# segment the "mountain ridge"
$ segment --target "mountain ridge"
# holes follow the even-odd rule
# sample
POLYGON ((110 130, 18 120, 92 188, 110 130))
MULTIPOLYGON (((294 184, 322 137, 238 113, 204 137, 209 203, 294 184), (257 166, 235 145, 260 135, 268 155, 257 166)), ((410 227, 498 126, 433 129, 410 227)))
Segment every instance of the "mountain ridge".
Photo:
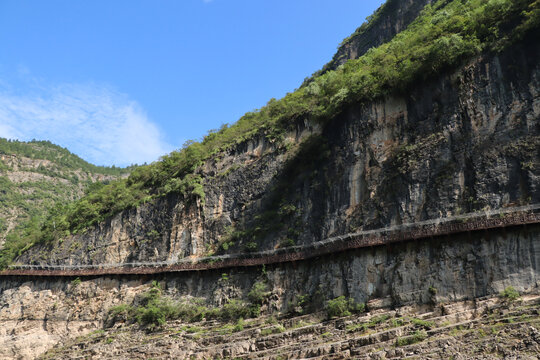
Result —
POLYGON ((0 195, 0 249, 9 234, 13 237, 25 232, 27 228, 35 227, 45 215, 49 209, 59 204, 76 200, 81 197, 92 188, 129 174, 134 167, 122 168, 96 166, 87 162, 67 149, 54 144, 49 141, 39 141, 35 140, 28 142, 0 138, 0 180, 2 188, 0 195))

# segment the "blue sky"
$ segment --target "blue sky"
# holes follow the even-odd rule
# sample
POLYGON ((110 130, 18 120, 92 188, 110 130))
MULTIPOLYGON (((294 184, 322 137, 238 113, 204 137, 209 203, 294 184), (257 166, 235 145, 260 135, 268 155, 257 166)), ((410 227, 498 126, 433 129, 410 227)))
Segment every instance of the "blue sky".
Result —
POLYGON ((384 1, 375 0, 93 0, 0 0, 0 136, 23 140, 49 140, 67 148, 89 161, 99 165, 124 165, 154 161, 164 154, 180 147, 186 140, 199 138, 224 123, 233 123, 246 112, 262 107, 272 97, 279 98, 298 87, 302 81, 330 60, 340 42, 357 28, 384 1))

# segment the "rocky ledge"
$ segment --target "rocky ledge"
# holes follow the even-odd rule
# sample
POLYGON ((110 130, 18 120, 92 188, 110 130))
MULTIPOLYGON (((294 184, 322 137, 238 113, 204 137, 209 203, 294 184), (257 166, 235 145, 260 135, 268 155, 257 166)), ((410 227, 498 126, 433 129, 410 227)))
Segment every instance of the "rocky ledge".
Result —
POLYGON ((230 324, 217 322, 183 323, 169 323, 163 328, 154 332, 148 332, 136 325, 94 331, 89 335, 65 342, 44 354, 40 359, 260 359, 347 359, 353 357, 357 359, 450 359, 536 359, 540 349, 540 296, 527 296, 513 301, 503 297, 487 298, 471 301, 420 307, 404 307, 393 310, 378 310, 360 315, 329 319, 323 313, 293 317, 266 317, 230 324))

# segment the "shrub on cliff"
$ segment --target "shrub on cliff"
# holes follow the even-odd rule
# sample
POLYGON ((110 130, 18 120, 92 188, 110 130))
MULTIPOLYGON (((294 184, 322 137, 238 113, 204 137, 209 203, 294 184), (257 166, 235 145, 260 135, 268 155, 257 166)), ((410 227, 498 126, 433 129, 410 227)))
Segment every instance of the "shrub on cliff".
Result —
POLYGON ((520 295, 518 291, 516 290, 511 286, 507 287, 506 287, 504 291, 502 291, 499 295, 500 297, 508 302, 512 302, 518 299, 520 295))
POLYGON ((413 344, 424 341, 428 336, 426 332, 427 331, 423 331, 417 330, 412 335, 405 337, 400 337, 396 339, 396 346, 398 347, 405 346, 413 344))
POLYGON ((232 299, 221 308, 217 313, 218 317, 225 321, 231 320, 235 320, 241 318, 248 318, 255 317, 259 316, 260 312, 260 306, 256 305, 248 304, 240 300, 232 299))
POLYGON ((131 306, 127 304, 120 304, 109 309, 105 323, 110 326, 117 322, 126 322, 130 321, 131 314, 134 312, 131 306))
POLYGON ((138 308, 137 320, 140 324, 145 325, 148 329, 152 330, 165 324, 167 317, 166 312, 159 306, 155 304, 150 304, 145 307, 138 308))
POLYGON ((206 319, 218 319, 226 321, 237 321, 240 319, 256 317, 260 315, 260 305, 263 301, 259 296, 266 294, 266 288, 259 285, 255 286, 252 296, 253 301, 250 303, 237 299, 232 299, 220 308, 207 307, 202 299, 194 299, 187 301, 177 302, 163 295, 160 285, 154 281, 152 287, 145 293, 135 299, 132 305, 122 304, 110 308, 105 323, 108 328, 118 322, 136 322, 150 331, 161 327, 169 320, 173 320, 180 319, 186 322, 195 322, 202 321, 206 319))
POLYGON ((327 303, 326 309, 328 317, 331 318, 349 316, 353 313, 359 313, 365 311, 365 305, 357 303, 351 298, 347 298, 344 296, 340 296, 340 297, 330 300, 327 303))
POLYGON ((248 294, 248 299, 254 304, 262 304, 267 297, 268 297, 270 293, 268 290, 268 286, 265 282, 257 281, 259 282, 255 282, 250 291, 248 294))

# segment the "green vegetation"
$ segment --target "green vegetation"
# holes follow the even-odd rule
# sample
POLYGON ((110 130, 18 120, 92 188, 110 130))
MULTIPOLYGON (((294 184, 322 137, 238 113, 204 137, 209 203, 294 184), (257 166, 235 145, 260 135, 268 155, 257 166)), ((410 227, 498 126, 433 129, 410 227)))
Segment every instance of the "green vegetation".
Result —
POLYGON ((230 334, 244 330, 244 320, 243 318, 239 318, 236 323, 237 324, 226 324, 220 327, 217 331, 219 334, 224 335, 230 334))
POLYGON ((254 304, 263 304, 263 303, 270 294, 268 290, 268 286, 265 282, 259 281, 255 282, 250 291, 248 294, 248 299, 254 304))
MULTIPOLYGON (((47 160, 53 162, 57 168, 62 168, 74 170, 80 170, 89 173, 96 173, 117 176, 128 174, 137 166, 135 165, 125 168, 98 166, 89 163, 72 153, 66 149, 51 143, 50 141, 38 141, 34 140, 29 142, 25 142, 0 138, 0 154, 24 156, 33 159, 38 159, 47 160)), ((43 171, 47 172, 46 168, 42 167, 43 171)), ((54 171, 53 176, 59 176, 54 171)))
POLYGON ((509 302, 512 302, 518 299, 520 295, 518 291, 516 290, 511 286, 505 288, 505 290, 500 293, 499 296, 509 302))
POLYGON ((287 330, 285 328, 284 326, 280 324, 276 324, 276 325, 261 330, 261 336, 267 336, 273 334, 281 333, 287 330))
POLYGON ((313 296, 308 294, 303 294, 305 295, 300 295, 296 297, 296 298, 293 302, 289 302, 289 313, 292 315, 300 315, 308 313, 314 310, 314 305, 312 300, 313 296))
MULTIPOLYGON (((440 0, 425 8, 420 15, 408 28, 386 44, 370 50, 360 58, 348 62, 334 71, 329 71, 315 78, 307 85, 287 95, 280 100, 272 99, 262 109, 245 114, 233 126, 224 125, 218 130, 212 131, 200 142, 189 142, 181 149, 163 157, 159 162, 134 169, 129 177, 94 189, 84 198, 74 203, 53 209, 42 225, 37 227, 21 242, 10 242, 7 250, 0 255, 0 266, 5 264, 26 249, 36 243, 53 243, 70 234, 80 232, 124 210, 172 193, 180 195, 187 202, 204 202, 205 196, 202 177, 199 169, 206 160, 258 134, 278 143, 282 141, 284 133, 299 121, 307 120, 331 127, 333 119, 351 104, 363 103, 395 93, 402 93, 421 82, 454 68, 483 51, 497 51, 527 36, 528 32, 537 29, 540 23, 540 2, 535 0, 440 0)), ((246 242, 245 249, 252 252, 256 249, 257 242, 253 239, 246 242)), ((280 205, 290 205, 284 202, 278 205, 270 215, 275 214, 280 205)), ((263 232, 267 229, 255 227, 251 230, 263 232)), ((278 224, 274 216, 270 224, 278 224)))
POLYGON ((399 327, 404 325, 405 323, 404 319, 399 317, 397 318, 392 318, 391 322, 391 326, 394 327, 399 327))
POLYGON ((400 347, 403 346, 409 345, 423 341, 427 338, 427 333, 424 331, 414 331, 416 332, 412 335, 405 337, 397 338, 396 342, 396 346, 400 347))
POLYGON ((329 318, 348 316, 352 315, 352 313, 362 313, 365 309, 365 305, 357 303, 351 298, 347 298, 344 296, 340 296, 327 302, 326 310, 329 318))
POLYGON ((390 317, 389 315, 382 315, 380 316, 376 316, 372 318, 367 322, 356 324, 348 325, 345 329, 349 332, 354 332, 360 330, 365 333, 367 330, 375 328, 378 325, 383 323, 387 321, 390 317))
POLYGON ((243 330, 245 318, 259 317, 260 313, 260 305, 246 302, 236 299, 231 300, 220 308, 210 308, 206 306, 202 300, 195 299, 191 301, 176 302, 165 296, 163 296, 161 287, 158 283, 154 282, 152 288, 145 293, 142 297, 134 301, 133 305, 121 304, 110 308, 108 314, 107 322, 110 326, 117 322, 135 322, 143 326, 149 330, 153 330, 161 327, 169 320, 181 319, 186 322, 196 322, 208 319, 219 319, 223 321, 237 322, 234 326, 226 326, 221 330, 234 332, 243 330))
POLYGON ((346 330, 349 332, 354 332, 359 331, 366 332, 371 329, 373 329, 379 325, 388 322, 390 327, 399 327, 408 324, 412 324, 416 329, 421 330, 429 330, 435 326, 432 322, 420 319, 414 318, 405 318, 397 317, 391 318, 389 315, 373 316, 369 321, 356 324, 347 325, 346 330))
MULTIPOLYGON (((0 138, 0 198, 0 238, 6 238, 4 248, 0 253, 0 268, 4 267, 33 244, 42 240, 42 226, 45 218, 50 209, 58 205, 73 201, 81 197, 85 191, 101 187, 103 183, 93 183, 92 179, 98 177, 117 177, 128 173, 132 168, 101 167, 90 164, 65 149, 45 141, 20 142, 0 138), (10 180, 15 168, 18 173, 22 173, 30 179, 21 182, 19 174, 10 180), (33 163, 26 160, 33 159, 33 163)), ((57 224, 53 221, 53 227, 57 224)))
POLYGON ((431 322, 427 321, 421 319, 413 318, 411 319, 411 323, 418 327, 421 327, 427 330, 429 330, 435 325, 431 322))
POLYGON ((71 287, 74 288, 78 287, 81 283, 81 279, 79 277, 75 278, 75 279, 71 281, 71 287))
POLYGON ((126 304, 119 304, 121 305, 114 306, 109 309, 108 318, 114 322, 124 321, 128 321, 130 313, 132 312, 132 307, 126 304))

